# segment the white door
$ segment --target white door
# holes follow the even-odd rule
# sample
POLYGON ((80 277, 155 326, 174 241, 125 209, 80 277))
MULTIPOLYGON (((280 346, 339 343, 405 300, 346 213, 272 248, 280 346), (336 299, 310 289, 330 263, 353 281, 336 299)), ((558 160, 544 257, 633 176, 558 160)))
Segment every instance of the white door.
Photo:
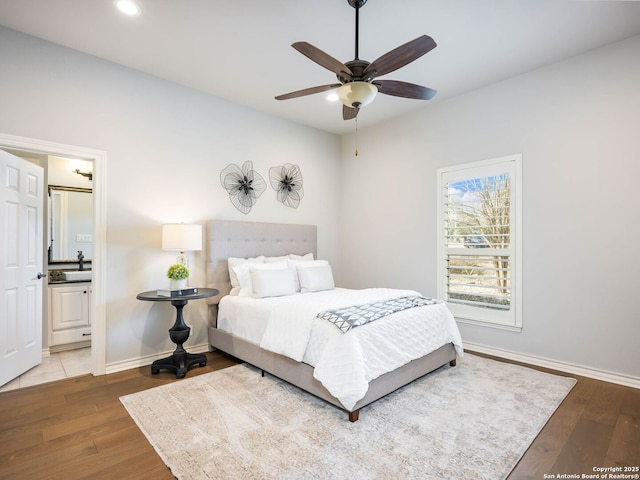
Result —
POLYGON ((41 362, 42 358, 42 307, 43 281, 40 274, 43 266, 43 168, 0 150, 0 386, 15 378, 41 362))

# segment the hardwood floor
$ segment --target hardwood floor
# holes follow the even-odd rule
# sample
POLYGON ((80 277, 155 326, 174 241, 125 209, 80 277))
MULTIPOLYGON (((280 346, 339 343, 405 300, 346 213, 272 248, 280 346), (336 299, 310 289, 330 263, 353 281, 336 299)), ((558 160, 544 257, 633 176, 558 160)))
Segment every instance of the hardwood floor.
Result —
MULTIPOLYGON (((573 478, 588 478, 581 475, 595 475, 599 473, 593 468, 606 467, 640 467, 640 390, 619 385, 484 355, 473 353, 493 359, 521 365, 554 374, 567 376, 577 379, 577 383, 547 423, 509 476, 509 480, 556 478, 572 478, 568 475, 578 475, 573 478)), ((637 470, 631 474, 640 474, 637 470)), ((603 474, 598 478, 605 478, 603 474)))
MULTIPOLYGON (((174 478, 120 403, 118 397, 178 380, 172 373, 164 372, 152 376, 148 366, 99 377, 84 376, 0 394, 0 479, 66 479, 137 479, 170 480, 174 478)), ((541 432, 508 478, 513 479, 543 479, 547 475, 594 473, 593 467, 636 466, 640 465, 640 390, 580 377, 572 376, 579 381, 541 432)), ((236 364, 235 359, 219 353, 208 353, 208 366, 189 370, 189 378, 236 364)), ((366 420, 365 408, 362 421, 366 420)))

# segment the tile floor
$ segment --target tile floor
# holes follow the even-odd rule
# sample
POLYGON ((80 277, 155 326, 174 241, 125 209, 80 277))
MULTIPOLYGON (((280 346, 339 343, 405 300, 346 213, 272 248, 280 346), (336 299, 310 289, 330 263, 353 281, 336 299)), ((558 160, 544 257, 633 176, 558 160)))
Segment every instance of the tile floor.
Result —
POLYGON ((43 357, 42 363, 33 368, 22 375, 1 387, 0 392, 3 392, 54 381, 90 373, 91 352, 91 348, 81 348, 83 349, 69 350, 51 354, 49 357, 43 357))

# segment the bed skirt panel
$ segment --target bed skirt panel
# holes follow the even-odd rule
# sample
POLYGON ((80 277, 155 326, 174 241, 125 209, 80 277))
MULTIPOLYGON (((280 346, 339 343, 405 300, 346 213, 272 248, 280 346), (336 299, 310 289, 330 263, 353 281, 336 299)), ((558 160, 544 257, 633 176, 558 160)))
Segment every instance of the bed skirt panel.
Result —
POLYGON ((455 360, 456 354, 454 346, 450 343, 425 356, 415 360, 393 371, 380 376, 370 382, 367 394, 350 410, 346 410, 339 400, 332 396, 320 382, 313 377, 313 367, 278 354, 261 349, 258 345, 213 327, 209 327, 209 342, 211 346, 265 371, 302 389, 342 409, 350 412, 355 411, 396 390, 418 378, 439 368, 455 360))

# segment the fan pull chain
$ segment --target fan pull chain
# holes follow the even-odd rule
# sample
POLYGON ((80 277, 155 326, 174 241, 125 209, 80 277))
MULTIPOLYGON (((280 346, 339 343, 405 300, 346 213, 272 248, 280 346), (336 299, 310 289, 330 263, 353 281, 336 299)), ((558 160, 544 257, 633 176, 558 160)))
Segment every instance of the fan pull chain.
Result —
POLYGON ((355 121, 356 125, 355 136, 355 156, 358 156, 358 121, 356 116, 355 121))

